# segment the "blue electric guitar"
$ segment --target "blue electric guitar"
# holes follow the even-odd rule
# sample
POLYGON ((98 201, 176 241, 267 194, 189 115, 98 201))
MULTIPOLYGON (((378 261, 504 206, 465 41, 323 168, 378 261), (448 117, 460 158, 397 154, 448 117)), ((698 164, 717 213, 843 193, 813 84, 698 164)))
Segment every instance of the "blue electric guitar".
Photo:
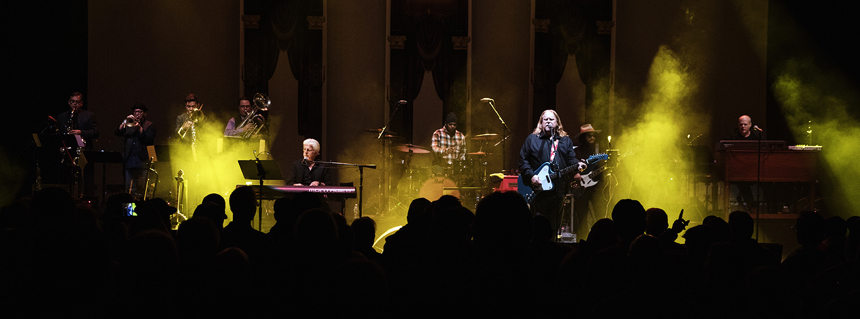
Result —
POLYGON ((540 179, 541 185, 537 187, 531 187, 526 185, 522 179, 522 175, 518 176, 518 186, 517 190, 526 200, 529 204, 539 192, 553 190, 555 186, 553 181, 572 172, 582 173, 587 172, 594 168, 594 164, 600 161, 609 159, 606 153, 591 155, 586 161, 587 167, 579 171, 578 165, 568 167, 557 172, 553 172, 551 169, 551 163, 548 162, 544 163, 536 170, 534 175, 540 179))

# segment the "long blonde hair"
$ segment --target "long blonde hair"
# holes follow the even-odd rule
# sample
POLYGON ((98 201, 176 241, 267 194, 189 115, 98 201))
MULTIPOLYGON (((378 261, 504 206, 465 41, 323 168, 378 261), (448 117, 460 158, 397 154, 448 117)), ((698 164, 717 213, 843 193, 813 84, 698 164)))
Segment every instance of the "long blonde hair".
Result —
POLYGON ((542 134, 543 130, 542 120, 545 113, 550 112, 555 116, 558 125, 557 130, 559 137, 563 137, 568 135, 564 129, 561 120, 556 111, 551 109, 547 109, 542 112, 539 120, 535 129, 532 134, 539 136, 542 134))

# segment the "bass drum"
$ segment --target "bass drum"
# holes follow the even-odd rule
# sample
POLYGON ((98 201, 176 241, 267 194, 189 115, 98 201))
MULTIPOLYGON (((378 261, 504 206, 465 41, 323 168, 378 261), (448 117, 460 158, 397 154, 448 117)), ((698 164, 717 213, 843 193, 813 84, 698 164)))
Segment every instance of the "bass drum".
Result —
POLYGON ((456 188, 457 184, 452 180, 445 177, 438 176, 436 177, 432 177, 424 181, 419 191, 419 196, 434 202, 444 195, 451 195, 460 199, 460 194, 459 190, 445 190, 445 188, 456 188))

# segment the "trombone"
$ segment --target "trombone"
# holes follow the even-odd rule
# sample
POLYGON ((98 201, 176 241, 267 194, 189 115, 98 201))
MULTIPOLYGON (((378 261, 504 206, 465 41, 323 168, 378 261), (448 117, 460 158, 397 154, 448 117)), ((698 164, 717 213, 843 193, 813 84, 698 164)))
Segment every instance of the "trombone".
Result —
POLYGON ((195 127, 198 122, 203 119, 204 115, 202 111, 203 104, 199 104, 194 107, 190 114, 186 124, 190 122, 191 123, 187 128, 186 125, 181 126, 177 132, 181 138, 185 138, 188 132, 191 131, 193 137, 196 132, 195 127))

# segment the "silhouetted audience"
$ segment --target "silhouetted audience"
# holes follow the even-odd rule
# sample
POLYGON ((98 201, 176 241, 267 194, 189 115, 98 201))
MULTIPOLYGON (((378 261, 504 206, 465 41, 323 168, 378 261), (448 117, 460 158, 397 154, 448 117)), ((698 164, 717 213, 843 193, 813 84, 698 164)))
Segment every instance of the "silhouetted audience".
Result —
POLYGON ((75 200, 66 190, 49 187, 0 209, 0 304, 8 317, 293 317, 486 317, 524 315, 531 317, 656 318, 851 318, 860 298, 860 218, 824 217, 816 211, 799 213, 794 229, 800 247, 780 264, 779 257, 752 238, 756 222, 747 212, 731 212, 727 220, 711 215, 677 239, 687 222, 679 218, 670 229, 666 212, 659 208, 645 209, 637 200, 623 199, 614 206, 611 219, 598 220, 578 244, 557 244, 546 217, 532 215, 524 199, 517 192, 493 193, 480 200, 474 213, 452 196, 443 196, 434 202, 418 198, 411 203, 405 226, 389 237, 381 255, 373 249, 377 222, 365 216, 348 225, 344 217, 328 210, 317 194, 305 193, 275 201, 276 224, 267 235, 253 228, 252 222, 258 209, 253 189, 240 186, 228 198, 234 221, 222 228, 226 216, 224 198, 211 193, 174 232, 167 217, 175 210, 164 199, 136 202, 126 193, 110 196, 101 212, 75 204, 75 200), (40 306, 21 306, 41 301, 40 306))

